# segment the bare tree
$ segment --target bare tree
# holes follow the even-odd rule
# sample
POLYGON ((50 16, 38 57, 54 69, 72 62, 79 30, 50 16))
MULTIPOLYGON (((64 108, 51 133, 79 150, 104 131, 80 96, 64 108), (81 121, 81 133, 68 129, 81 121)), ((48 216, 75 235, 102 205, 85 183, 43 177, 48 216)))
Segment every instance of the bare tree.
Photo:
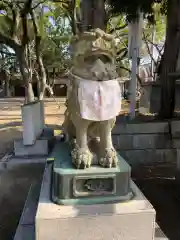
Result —
POLYGON ((32 2, 32 0, 28 0, 24 3, 22 3, 14 1, 6 1, 4 0, 0 2, 1 6, 2 7, 7 11, 11 11, 11 17, 7 16, 9 24, 10 30, 10 35, 5 34, 0 32, 0 43, 6 45, 10 47, 15 51, 18 62, 19 62, 21 74, 24 82, 26 96, 25 97, 26 102, 29 102, 34 101, 34 95, 32 85, 31 76, 31 72, 28 65, 28 61, 27 50, 29 39, 28 35, 27 18, 32 2), (21 33, 18 37, 18 33, 21 25, 22 23, 22 35, 21 33))

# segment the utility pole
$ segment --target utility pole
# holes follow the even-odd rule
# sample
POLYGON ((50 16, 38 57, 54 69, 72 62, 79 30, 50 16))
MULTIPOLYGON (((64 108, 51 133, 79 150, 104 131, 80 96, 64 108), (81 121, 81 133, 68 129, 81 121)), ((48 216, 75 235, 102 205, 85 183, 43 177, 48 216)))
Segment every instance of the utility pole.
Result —
POLYGON ((134 46, 133 50, 132 51, 132 61, 131 74, 130 91, 130 110, 129 108, 130 117, 131 119, 135 118, 136 108, 136 98, 137 82, 137 58, 138 52, 136 47, 134 46))
POLYGON ((131 70, 130 92, 130 105, 129 114, 131 119, 133 119, 135 117, 136 109, 136 98, 137 78, 137 66, 138 60, 140 56, 140 50, 142 34, 143 18, 142 14, 139 14, 139 18, 129 23, 129 27, 128 46, 128 56, 132 63, 131 70))

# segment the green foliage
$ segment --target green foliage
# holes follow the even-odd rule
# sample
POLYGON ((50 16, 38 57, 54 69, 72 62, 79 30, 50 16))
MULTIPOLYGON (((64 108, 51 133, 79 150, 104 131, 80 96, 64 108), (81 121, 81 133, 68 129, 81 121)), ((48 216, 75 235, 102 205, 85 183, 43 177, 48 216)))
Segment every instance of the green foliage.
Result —
POLYGON ((167 6, 168 0, 125 0, 107 0, 107 2, 111 7, 111 12, 114 14, 126 14, 128 20, 135 20, 138 16, 139 11, 144 13, 144 17, 149 18, 147 19, 151 22, 154 22, 155 19, 154 18, 155 14, 154 9, 154 4, 161 6, 159 8, 160 12, 166 14, 167 12, 167 6))
MULTIPOLYGON (((42 1, 38 0, 32 4, 35 6, 36 18, 39 33, 41 37, 41 50, 44 63, 46 70, 51 71, 55 68, 58 71, 62 71, 70 66, 70 57, 68 49, 69 41, 71 37, 75 21, 77 21, 76 16, 79 12, 80 4, 80 0, 73 1, 65 0, 61 1, 57 0, 42 1)), ((140 8, 149 19, 153 14, 153 18, 156 22, 155 28, 156 34, 156 41, 159 42, 165 34, 165 20, 160 13, 161 10, 165 11, 167 7, 166 5, 167 1, 163 0, 159 1, 147 0, 134 0, 136 1, 128 0, 107 0, 106 3, 108 3, 112 14, 107 25, 107 32, 114 34, 120 41, 117 47, 118 56, 117 58, 118 64, 122 65, 122 61, 127 64, 128 31, 125 12, 130 20, 135 17, 140 8)), ((1 13, 0 14, 0 31, 10 36, 11 28, 13 23, 12 10, 3 4, 0 4, 1 13)), ((35 61, 34 42, 34 34, 31 17, 28 20, 28 36, 30 40, 31 52, 31 60, 35 61)), ((144 30, 146 37, 151 41, 151 32, 154 27, 147 22, 146 22, 144 30)), ((20 24, 17 32, 16 33, 19 39, 22 34, 22 24, 20 24)), ((17 5, 17 11, 20 11, 24 4, 17 5)), ((12 0, 8 2, 13 2, 12 0)))
POLYGON ((56 3, 50 3, 43 6, 46 10, 44 16, 43 14, 42 24, 43 28, 42 51, 43 58, 46 69, 51 71, 52 69, 56 68, 56 71, 63 71, 70 63, 70 61, 68 49, 69 41, 72 34, 71 33, 71 29, 68 18, 67 17, 63 7, 62 6, 56 3))
MULTIPOLYGON (((38 33, 41 37, 41 51, 45 67, 47 71, 51 70, 55 68, 58 71, 62 71, 69 66, 70 59, 68 50, 69 40, 71 33, 71 29, 68 17, 68 1, 64 3, 49 1, 45 1, 41 4, 39 3, 44 1, 38 0, 32 4, 37 7, 34 10, 36 14, 36 20, 38 28, 38 33)), ((1 3, 4 1, 0 1, 0 32, 11 38, 11 30, 14 24, 13 19, 13 13, 11 7, 11 2, 15 4, 16 8, 16 13, 20 14, 21 9, 23 8, 24 4, 17 4, 12 0, 7 1, 8 4, 1 3)), ((27 23, 28 25, 28 37, 30 41, 28 45, 29 45, 29 57, 31 61, 33 66, 34 66, 36 60, 35 51, 35 46, 34 37, 35 37, 33 25, 32 20, 29 15, 27 23)), ((21 39, 23 32, 21 18, 20 19, 20 23, 16 32, 17 39, 21 39)), ((5 53, 4 64, 1 59, 0 66, 4 66, 7 58, 9 59, 9 55, 5 53)))
POLYGON ((7 72, 8 71, 15 70, 16 68, 16 57, 14 53, 15 52, 13 52, 5 45, 1 44, 0 47, 0 71, 2 71, 2 70, 7 72))

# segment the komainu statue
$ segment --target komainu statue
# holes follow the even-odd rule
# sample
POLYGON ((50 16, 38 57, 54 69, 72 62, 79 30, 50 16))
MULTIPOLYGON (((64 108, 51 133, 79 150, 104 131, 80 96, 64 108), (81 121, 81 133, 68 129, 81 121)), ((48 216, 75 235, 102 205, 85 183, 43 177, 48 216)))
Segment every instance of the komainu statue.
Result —
POLYGON ((63 125, 64 129, 72 148, 71 154, 73 166, 74 164, 76 168, 87 168, 91 166, 93 156, 95 155, 99 165, 109 168, 117 166, 117 155, 112 143, 111 132, 116 120, 116 116, 120 113, 121 97, 120 87, 118 81, 118 75, 116 71, 116 64, 115 60, 116 54, 116 46, 115 39, 110 35, 99 29, 95 29, 88 32, 81 33, 77 36, 73 37, 71 44, 72 50, 73 66, 70 71, 70 83, 68 89, 68 94, 66 103, 67 109, 65 113, 65 120, 63 125), (89 142, 94 139, 96 140, 98 147, 94 153, 89 149, 89 142))

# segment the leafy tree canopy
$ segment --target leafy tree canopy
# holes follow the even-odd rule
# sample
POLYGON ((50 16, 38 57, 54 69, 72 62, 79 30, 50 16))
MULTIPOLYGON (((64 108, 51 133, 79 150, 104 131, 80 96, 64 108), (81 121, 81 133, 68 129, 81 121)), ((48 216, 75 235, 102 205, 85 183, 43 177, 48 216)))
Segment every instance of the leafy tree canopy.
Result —
POLYGON ((111 8, 111 12, 114 14, 120 14, 118 13, 126 14, 128 20, 134 20, 137 18, 139 11, 143 13, 144 13, 144 17, 149 18, 147 19, 151 22, 154 22, 154 18, 155 12, 157 9, 161 11, 161 13, 166 14, 167 8, 168 0, 124 0, 118 1, 120 0, 107 0, 108 4, 110 4, 111 8))

